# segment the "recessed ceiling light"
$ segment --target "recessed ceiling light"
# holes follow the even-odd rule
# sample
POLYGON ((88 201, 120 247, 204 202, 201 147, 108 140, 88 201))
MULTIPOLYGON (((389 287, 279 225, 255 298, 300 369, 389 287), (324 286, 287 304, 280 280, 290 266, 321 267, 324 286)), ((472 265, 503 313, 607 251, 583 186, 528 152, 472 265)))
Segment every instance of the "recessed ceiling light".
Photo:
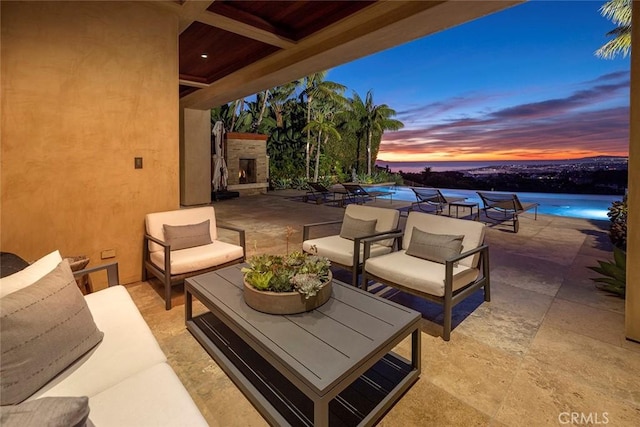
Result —
POLYGON ((208 58, 208 54, 207 53, 203 53, 199 56, 201 56, 201 58, 206 59, 208 58))

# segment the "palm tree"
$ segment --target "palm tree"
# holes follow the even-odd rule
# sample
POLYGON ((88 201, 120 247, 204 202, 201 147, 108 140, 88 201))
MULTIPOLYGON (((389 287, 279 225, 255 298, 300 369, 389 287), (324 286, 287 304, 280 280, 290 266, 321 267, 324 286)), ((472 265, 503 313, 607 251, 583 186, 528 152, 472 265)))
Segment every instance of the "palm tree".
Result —
MULTIPOLYGON (((371 176, 372 162, 372 142, 374 135, 381 137, 385 130, 399 130, 405 125, 401 122, 390 117, 396 116, 396 112, 386 104, 375 105, 373 99, 373 93, 369 89, 364 102, 355 91, 353 97, 350 101, 350 105, 352 114, 352 119, 356 122, 360 129, 360 136, 366 138, 367 163, 367 175, 371 176)), ((360 145, 358 142, 358 147, 357 162, 359 162, 359 149, 360 145)))
POLYGON ((607 36, 613 36, 614 38, 606 43, 595 52, 596 56, 606 59, 612 59, 621 52, 624 58, 631 52, 631 35, 632 13, 633 0, 610 0, 599 9, 602 15, 613 22, 618 27, 607 33, 607 36))
POLYGON ((335 123, 332 120, 334 112, 333 108, 329 105, 325 105, 325 107, 314 116, 314 120, 310 121, 302 131, 307 131, 308 135, 312 131, 317 133, 317 140, 314 175, 314 181, 317 182, 319 177, 319 168, 322 137, 324 137, 324 145, 326 145, 330 138, 334 138, 337 140, 341 140, 341 134, 337 131, 335 123))
POLYGON ((284 124, 283 119, 283 114, 286 103, 289 101, 300 83, 299 81, 294 81, 271 89, 271 94, 269 100, 269 104, 275 116, 276 123, 278 127, 282 128, 284 124))
MULTIPOLYGON (((307 110, 307 126, 311 121, 311 113, 314 100, 321 99, 330 100, 339 103, 344 101, 343 93, 346 87, 338 83, 324 80, 328 71, 322 71, 303 78, 304 89, 300 96, 306 98, 307 110)), ((310 127, 307 131, 306 151, 305 153, 306 163, 306 178, 309 179, 310 166, 311 130, 310 127)))

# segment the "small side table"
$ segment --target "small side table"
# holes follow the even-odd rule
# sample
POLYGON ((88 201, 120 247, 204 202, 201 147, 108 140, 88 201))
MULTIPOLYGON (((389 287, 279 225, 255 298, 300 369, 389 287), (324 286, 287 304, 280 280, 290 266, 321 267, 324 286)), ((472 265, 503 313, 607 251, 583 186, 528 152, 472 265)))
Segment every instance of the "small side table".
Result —
MULTIPOLYGON (((77 256, 75 257, 65 257, 64 259, 68 260, 72 273, 83 269, 87 266, 90 261, 89 257, 83 256, 77 256)), ((86 295, 93 292, 93 288, 91 280, 88 274, 76 278, 76 282, 83 295, 86 295)))
POLYGON ((456 218, 460 217, 459 216, 459 207, 465 208, 469 208, 470 212, 471 218, 475 220, 479 220, 479 204, 475 202, 457 201, 455 202, 451 202, 448 204, 449 210, 449 216, 451 216, 451 207, 455 205, 456 211, 456 218), (474 207, 476 210, 476 215, 474 218, 474 207))

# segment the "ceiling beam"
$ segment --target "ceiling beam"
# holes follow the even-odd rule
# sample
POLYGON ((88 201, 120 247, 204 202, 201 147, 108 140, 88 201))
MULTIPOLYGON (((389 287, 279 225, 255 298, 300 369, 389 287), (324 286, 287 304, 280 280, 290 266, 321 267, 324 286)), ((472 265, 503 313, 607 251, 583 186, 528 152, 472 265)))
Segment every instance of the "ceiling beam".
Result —
POLYGON ((271 45, 285 49, 295 46, 296 42, 289 38, 279 35, 274 31, 268 31, 219 14, 207 11, 200 14, 196 20, 202 23, 212 26, 249 38, 271 45))
POLYGON ((185 0, 180 6, 179 24, 178 33, 180 34, 186 30, 202 13, 206 12, 207 8, 215 1, 213 0, 185 0))

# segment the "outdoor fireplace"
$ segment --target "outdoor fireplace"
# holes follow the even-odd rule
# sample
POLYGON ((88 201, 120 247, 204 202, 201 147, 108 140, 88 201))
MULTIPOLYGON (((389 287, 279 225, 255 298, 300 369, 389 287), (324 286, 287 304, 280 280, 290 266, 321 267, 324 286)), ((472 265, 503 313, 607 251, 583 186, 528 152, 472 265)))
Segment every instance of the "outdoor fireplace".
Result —
POLYGON ((239 184, 249 184, 257 182, 256 165, 256 159, 239 159, 239 173, 238 171, 239 184))
POLYGON ((267 191, 269 178, 268 173, 268 158, 266 150, 267 135, 236 133, 228 132, 226 135, 225 145, 226 161, 228 168, 228 190, 239 192, 241 196, 246 195, 257 194, 267 191))

